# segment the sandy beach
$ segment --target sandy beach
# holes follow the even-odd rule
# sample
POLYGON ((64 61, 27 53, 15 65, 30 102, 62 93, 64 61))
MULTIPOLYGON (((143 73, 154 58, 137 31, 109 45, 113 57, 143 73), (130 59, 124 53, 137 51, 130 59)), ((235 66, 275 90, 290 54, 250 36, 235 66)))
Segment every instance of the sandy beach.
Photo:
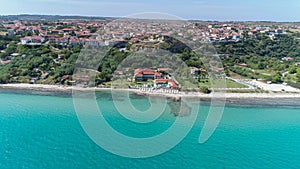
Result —
POLYGON ((277 98, 275 99, 284 98, 300 98, 300 93, 288 93, 284 92, 270 93, 232 93, 220 92, 216 93, 206 94, 195 92, 190 92, 188 93, 182 92, 174 94, 168 93, 147 92, 138 90, 139 89, 124 89, 102 88, 86 88, 74 86, 63 86, 55 85, 33 84, 0 84, 0 89, 8 89, 29 90, 43 91, 52 92, 72 92, 73 90, 88 91, 86 90, 105 91, 110 91, 112 90, 117 91, 117 90, 129 92, 133 92, 140 95, 152 95, 170 97, 188 97, 193 98, 191 97, 204 98, 219 98, 248 99, 255 98, 253 99, 266 98, 272 99, 277 98))

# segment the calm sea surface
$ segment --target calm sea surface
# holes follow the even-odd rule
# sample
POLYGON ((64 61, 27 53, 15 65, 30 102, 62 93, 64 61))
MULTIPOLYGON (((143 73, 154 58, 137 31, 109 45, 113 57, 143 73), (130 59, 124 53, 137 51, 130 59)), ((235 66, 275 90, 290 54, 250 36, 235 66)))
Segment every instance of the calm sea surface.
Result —
MULTIPOLYGON (((226 107, 223 117, 217 129, 211 138, 204 144, 198 144, 198 138, 210 107, 203 105, 200 109, 197 121, 191 131, 183 141, 171 150, 158 156, 144 159, 131 159, 118 156, 105 151, 92 141, 83 130, 76 115, 71 96, 51 96, 36 94, 7 92, 0 91, 0 169, 19 169, 23 168, 30 169, 75 169, 122 168, 127 169, 146 168, 190 168, 194 169, 203 168, 213 169, 234 168, 238 169, 245 168, 270 168, 274 169, 293 168, 300 168, 300 108, 291 106, 283 108, 277 107, 257 106, 246 107, 230 106, 226 107)), ((120 132, 133 137, 148 137, 161 133, 171 125, 175 119, 174 115, 169 112, 164 113, 159 119, 149 124, 135 125, 118 114, 108 93, 99 93, 97 101, 108 123, 120 132)), ((133 98, 133 103, 141 110, 146 108, 150 105, 146 98, 133 98)))

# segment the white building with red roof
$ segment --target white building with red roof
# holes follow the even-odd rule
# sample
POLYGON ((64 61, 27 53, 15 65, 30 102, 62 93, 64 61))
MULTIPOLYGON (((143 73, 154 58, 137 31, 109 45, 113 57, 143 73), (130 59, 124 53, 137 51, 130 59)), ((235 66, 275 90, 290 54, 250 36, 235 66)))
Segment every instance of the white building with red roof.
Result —
POLYGON ((21 40, 21 44, 24 45, 32 43, 33 44, 40 44, 44 42, 45 42, 45 38, 40 36, 29 36, 19 39, 21 40))
POLYGON ((161 79, 163 77, 162 74, 162 73, 156 71, 148 68, 143 69, 139 68, 137 69, 135 69, 134 73, 135 81, 147 81, 151 79, 153 80, 156 79, 161 79))
POLYGON ((154 82, 154 87, 157 88, 168 88, 175 89, 179 89, 179 84, 172 79, 155 79, 154 82))

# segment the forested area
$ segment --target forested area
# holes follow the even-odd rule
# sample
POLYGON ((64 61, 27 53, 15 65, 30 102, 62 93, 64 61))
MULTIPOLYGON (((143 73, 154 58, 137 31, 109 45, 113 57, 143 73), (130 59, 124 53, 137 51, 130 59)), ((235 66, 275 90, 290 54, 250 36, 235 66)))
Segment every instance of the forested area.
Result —
POLYGON ((294 64, 300 61, 300 41, 295 39, 296 35, 289 35, 281 36, 275 40, 270 39, 269 37, 263 34, 259 34, 256 39, 244 39, 238 42, 220 43, 215 45, 216 48, 219 54, 223 54, 223 63, 227 73, 230 71, 245 77, 253 79, 263 79, 268 81, 279 82, 285 81, 292 82, 299 82, 300 78, 300 68, 294 64), (291 60, 285 60, 282 58, 287 58, 287 56, 291 60))

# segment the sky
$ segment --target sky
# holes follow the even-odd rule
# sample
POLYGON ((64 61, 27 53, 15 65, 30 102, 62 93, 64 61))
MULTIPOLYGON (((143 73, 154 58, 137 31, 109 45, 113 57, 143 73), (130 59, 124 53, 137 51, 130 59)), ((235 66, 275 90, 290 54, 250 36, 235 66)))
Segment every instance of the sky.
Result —
POLYGON ((67 0, 0 0, 0 15, 31 14, 58 15, 71 15, 94 16, 104 16, 121 17, 131 15, 136 13, 151 12, 161 12, 177 16, 181 18, 188 19, 227 21, 300 21, 300 0, 146 0, 67 0))

